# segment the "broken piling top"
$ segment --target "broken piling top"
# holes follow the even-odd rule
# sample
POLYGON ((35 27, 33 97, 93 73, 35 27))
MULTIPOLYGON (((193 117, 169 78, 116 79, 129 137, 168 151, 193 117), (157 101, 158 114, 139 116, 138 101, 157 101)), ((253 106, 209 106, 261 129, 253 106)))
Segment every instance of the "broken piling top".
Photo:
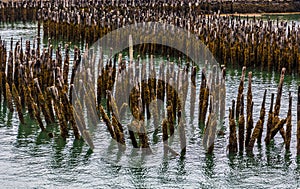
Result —
POLYGON ((285 74, 286 68, 282 68, 281 73, 280 80, 279 82, 277 94, 275 103, 274 112, 274 116, 278 116, 280 111, 281 102, 282 90, 284 78, 285 74))
MULTIPOLYGON (((246 66, 243 66, 242 70, 241 81, 244 81, 246 72, 246 66)), ((251 74, 252 74, 252 73, 251 72, 251 74)))

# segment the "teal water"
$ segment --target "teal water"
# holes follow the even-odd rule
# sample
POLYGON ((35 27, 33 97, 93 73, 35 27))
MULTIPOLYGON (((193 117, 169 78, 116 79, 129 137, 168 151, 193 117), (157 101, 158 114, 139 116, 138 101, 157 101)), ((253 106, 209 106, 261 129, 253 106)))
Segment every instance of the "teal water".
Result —
MULTIPOLYGON (((117 144, 111 140, 109 134, 106 130, 104 124, 100 123, 93 132, 94 141, 96 148, 92 154, 87 144, 80 140, 74 140, 73 135, 65 142, 58 137, 59 129, 55 125, 46 127, 48 131, 52 131, 56 134, 54 138, 49 138, 46 132, 41 132, 37 124, 31 121, 26 114, 26 125, 20 125, 16 111, 11 115, 5 106, 0 105, 0 188, 129 188, 253 188, 295 188, 300 187, 300 164, 296 157, 296 107, 297 87, 300 81, 296 76, 286 76, 284 84, 282 100, 281 117, 285 117, 287 113, 288 101, 288 91, 292 91, 293 99, 293 130, 290 153, 286 153, 281 137, 277 134, 274 144, 268 149, 263 145, 259 147, 255 145, 253 158, 247 155, 237 156, 228 156, 226 149, 228 142, 228 122, 226 118, 223 126, 226 135, 216 137, 214 155, 206 155, 201 143, 201 131, 188 116, 187 129, 191 136, 188 141, 186 158, 170 157, 164 159, 161 142, 154 146, 154 155, 143 157, 139 152, 135 152, 129 148, 122 154, 117 154, 117 144)), ((254 124, 258 119, 264 89, 268 89, 266 107, 268 111, 271 93, 276 93, 279 77, 277 73, 258 70, 246 70, 253 71, 253 82, 254 124)), ((0 25, 0 35, 7 40, 13 37, 16 41, 22 36, 24 40, 34 38, 37 32, 37 24, 16 23, 13 28, 9 25, 0 25)), ((241 70, 228 69, 226 79, 226 111, 231 105, 231 100, 236 98, 241 70)), ((247 91, 247 80, 246 78, 244 95, 247 91)), ((187 110, 190 104, 187 103, 187 110)), ((150 138, 153 144, 154 139, 150 138)))

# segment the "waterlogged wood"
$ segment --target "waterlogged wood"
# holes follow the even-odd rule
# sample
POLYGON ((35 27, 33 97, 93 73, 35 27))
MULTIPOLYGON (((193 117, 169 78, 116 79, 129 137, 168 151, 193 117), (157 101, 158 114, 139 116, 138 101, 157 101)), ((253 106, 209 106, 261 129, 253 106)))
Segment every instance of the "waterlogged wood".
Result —
POLYGON ((232 117, 235 118, 235 100, 232 100, 232 104, 231 108, 232 112, 232 117))
MULTIPOLYGON (((69 110, 71 115, 70 120, 71 127, 72 127, 75 138, 76 139, 80 139, 80 136, 78 126, 76 124, 74 113, 74 107, 71 105, 70 104, 69 110)), ((88 138, 87 133, 85 138, 88 138)), ((91 142, 88 142, 88 144, 91 144, 91 142)), ((91 145, 89 146, 93 149, 91 146, 91 145)))
POLYGON ((174 118, 173 109, 172 105, 169 105, 167 108, 167 112, 168 126, 170 134, 170 136, 173 136, 175 130, 174 125, 174 118))
POLYGON ((232 109, 230 107, 229 109, 229 131, 230 129, 229 134, 229 143, 228 147, 229 151, 230 154, 234 154, 237 153, 238 149, 237 141, 236 130, 236 125, 235 120, 233 116, 233 114, 234 114, 232 109))
POLYGON ((168 121, 167 119, 163 119, 162 124, 162 131, 163 135, 162 137, 164 145, 164 152, 165 156, 167 154, 169 149, 165 146, 168 144, 168 137, 169 139, 168 130, 168 121))
POLYGON ((156 98, 156 96, 152 97, 154 98, 151 103, 150 106, 150 112, 152 116, 153 120, 154 127, 157 128, 158 128, 159 122, 159 115, 158 106, 156 98))
POLYGON ((149 140, 148 138, 146 129, 144 125, 144 121, 142 120, 140 121, 134 120, 132 123, 136 129, 137 133, 139 137, 141 146, 140 147, 142 148, 142 152, 146 154, 151 154, 152 152, 152 151, 149 144, 149 140))
POLYGON ((226 94, 225 81, 226 73, 226 69, 224 66, 222 69, 222 75, 220 87, 220 118, 221 122, 223 119, 224 121, 225 113, 226 107, 225 109, 226 103, 226 94))
MULTIPOLYGON (((50 118, 52 123, 56 122, 55 121, 55 115, 53 107, 53 103, 54 104, 52 99, 51 92, 49 89, 49 88, 48 86, 45 92, 45 100, 48 107, 49 113, 50 118)), ((25 91, 24 89, 23 91, 25 91)))
MULTIPOLYGON (((281 101, 282 91, 283 83, 286 69, 284 68, 282 68, 280 80, 279 82, 277 94, 275 103, 274 112, 274 117, 280 116, 279 115, 281 105, 281 101)), ((284 128, 282 128, 284 127, 280 128, 280 133, 285 143, 285 136, 286 136, 284 128)), ((272 121, 274 122, 273 125, 275 125, 279 122, 275 121, 272 121)))
POLYGON ((23 114, 22 109, 21 100, 17 90, 14 83, 12 83, 12 94, 13 98, 18 114, 19 119, 22 124, 24 124, 25 123, 23 114))
POLYGON ((290 150, 290 146, 292 131, 292 100, 291 91, 289 94, 289 104, 287 116, 286 125, 286 134, 285 147, 288 152, 290 150))
MULTIPOLYGON (((69 46, 67 43, 65 46, 65 56, 63 70, 63 79, 65 86, 69 86, 67 85, 68 83, 69 67, 69 61, 70 57, 69 52, 69 46)), ((59 53, 61 52, 57 53, 57 54, 61 54, 59 53)), ((61 58, 61 55, 60 56, 61 58)))
POLYGON ((143 83, 142 81, 142 86, 144 93, 144 98, 145 106, 144 111, 146 112, 147 118, 148 119, 150 119, 150 111, 149 107, 151 100, 150 91, 148 83, 145 80, 143 83))
POLYGON ((246 68, 245 65, 242 69, 242 73, 239 86, 238 91, 238 93, 236 103, 236 114, 235 114, 237 118, 240 114, 240 110, 241 98, 242 93, 243 95, 244 85, 244 81, 246 72, 246 68))
POLYGON ((201 120, 202 121, 204 122, 206 117, 209 103, 209 96, 210 90, 208 86, 204 89, 204 98, 202 107, 201 120))
MULTIPOLYGON (((60 129, 60 133, 63 138, 64 139, 65 139, 69 136, 68 133, 68 128, 64 113, 62 110, 63 105, 60 100, 59 93, 56 87, 54 86, 50 88, 52 89, 51 90, 54 102, 55 102, 54 107, 55 113, 59 123, 60 129)), ((37 81, 35 82, 37 89, 39 89, 39 87, 37 81)))
POLYGON ((132 144, 132 146, 135 148, 139 148, 139 146, 136 139, 134 131, 136 131, 136 130, 132 124, 133 123, 130 124, 126 127, 128 127, 129 136, 131 140, 132 144))
POLYGON ((192 67, 191 78, 191 92, 190 107, 190 115, 192 119, 194 116, 195 103, 196 93, 196 67, 194 67, 196 66, 192 67))
POLYGON ((244 109, 244 96, 242 93, 241 98, 240 109, 239 113, 240 111, 238 122, 238 131, 239 147, 239 153, 243 153, 244 149, 244 143, 245 145, 244 140, 245 126, 244 109))
POLYGON ((273 111, 274 93, 272 93, 271 98, 271 102, 268 116, 267 125, 267 130, 265 140, 266 145, 269 145, 270 143, 270 137, 269 137, 271 129, 273 128, 273 120, 274 116, 273 111))
POLYGON ((210 98, 210 108, 208 117, 204 133, 203 141, 202 142, 204 147, 208 154, 212 154, 213 153, 215 136, 216 136, 217 122, 217 115, 215 112, 214 105, 214 101, 212 95, 210 98))
POLYGON ((148 80, 150 92, 151 101, 153 100, 156 95, 157 86, 156 75, 156 69, 154 65, 154 58, 152 54, 150 57, 149 72, 149 76, 148 80))
MULTIPOLYGON (((39 83, 38 78, 35 78, 34 81, 35 91, 38 97, 39 107, 40 105, 43 114, 45 118, 45 120, 47 124, 51 124, 52 123, 49 112, 48 107, 47 107, 45 99, 40 87, 39 83)), ((59 113, 60 111, 61 110, 58 110, 59 112, 58 112, 56 113, 61 114, 59 113)), ((63 120, 63 119, 64 118, 60 119, 63 120)), ((57 100, 59 100, 58 98, 57 100)), ((63 125, 65 125, 64 123, 63 125)), ((58 103, 57 104, 58 106, 58 103)))
POLYGON ((114 129, 114 134, 115 132, 117 143, 118 141, 118 146, 120 150, 125 150, 126 146, 125 148, 125 140, 123 130, 123 128, 121 124, 113 112, 112 119, 112 125, 114 129))
POLYGON ((6 100, 8 108, 11 113, 13 113, 14 109, 13 107, 12 96, 10 89, 10 87, 8 83, 6 81, 6 86, 5 84, 6 88, 6 100))
POLYGON ((270 134, 270 138, 273 139, 274 137, 281 128, 283 128, 284 124, 286 123, 286 119, 280 119, 282 120, 276 122, 278 123, 271 129, 270 134))
POLYGON ((46 130, 45 129, 42 119, 40 115, 40 112, 37 105, 34 101, 34 100, 31 95, 31 90, 29 86, 27 85, 25 89, 25 97, 26 103, 28 110, 29 114, 32 119, 37 121, 42 131, 46 130))
POLYGON ((100 105, 99 108, 99 110, 103 120, 105 123, 110 134, 112 138, 116 140, 116 138, 117 140, 116 135, 114 131, 110 120, 104 109, 102 105, 100 105))
POLYGON ((251 135, 253 127, 253 110, 252 93, 252 72, 249 72, 248 75, 248 84, 247 99, 246 112, 247 116, 246 127, 246 133, 245 146, 247 147, 250 140, 251 135))
POLYGON ((199 93, 199 124, 200 124, 204 125, 205 121, 204 112, 205 111, 204 108, 204 104, 205 96, 207 93, 207 85, 206 74, 206 70, 207 69, 203 68, 201 76, 200 95, 199 93))
POLYGON ((265 106, 266 96, 267 90, 265 90, 262 103, 261 107, 259 120, 261 120, 261 122, 262 128, 261 128, 257 139, 257 143, 260 144, 261 144, 262 135, 263 131, 263 127, 265 118, 265 106))
POLYGON ((260 134, 260 133, 263 128, 262 120, 260 119, 259 119, 254 129, 251 137, 249 142, 247 146, 247 150, 248 152, 252 152, 253 150, 253 149, 255 142, 258 138, 260 134))

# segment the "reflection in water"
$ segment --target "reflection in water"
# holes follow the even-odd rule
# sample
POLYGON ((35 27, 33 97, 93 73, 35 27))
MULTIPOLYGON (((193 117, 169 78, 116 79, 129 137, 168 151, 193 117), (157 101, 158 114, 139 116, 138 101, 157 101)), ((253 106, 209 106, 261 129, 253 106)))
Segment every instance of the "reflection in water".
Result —
POLYGON ((209 178, 212 178, 213 175, 215 175, 214 168, 215 170, 215 166, 214 159, 215 158, 213 154, 206 154, 205 158, 205 162, 204 171, 205 175, 209 178))
POLYGON ((77 166, 80 165, 81 162, 77 160, 81 159, 80 158, 81 152, 82 154, 82 149, 85 143, 82 139, 75 139, 73 142, 73 146, 71 147, 68 161, 68 167, 72 168, 77 166))
MULTIPOLYGON (((50 124, 52 125, 47 125, 44 131, 40 131, 40 132, 37 137, 36 142, 37 145, 41 144, 48 143, 51 141, 51 136, 50 138, 49 133, 52 133, 56 131, 54 131, 55 127, 58 127, 57 124, 50 124)), ((26 119, 25 123, 29 123, 34 124, 35 128, 41 128, 35 123, 34 123, 31 121, 29 115, 28 117, 28 122, 26 119)))
MULTIPOLYGON (((35 125, 34 125, 29 122, 23 125, 19 125, 18 127, 17 140, 17 147, 25 146, 29 144, 28 143, 32 142, 33 136, 38 132, 39 128, 35 125)), ((27 121, 27 117, 25 117, 26 122, 27 121)))
POLYGON ((228 157, 228 161, 229 159, 228 164, 231 169, 234 169, 236 166, 237 161, 235 160, 237 160, 237 156, 233 154, 229 154, 228 157))
POLYGON ((135 187, 136 188, 148 188, 149 186, 146 181, 148 174, 148 169, 144 167, 143 168, 143 164, 140 164, 140 166, 130 167, 129 170, 129 174, 131 178, 131 182, 135 187))
POLYGON ((292 155, 291 152, 286 152, 285 155, 284 161, 285 159, 284 163, 285 171, 289 171, 290 167, 292 164, 292 160, 291 159, 292 155))
POLYGON ((12 121, 13 113, 9 112, 7 115, 7 124, 5 125, 9 126, 12 126, 12 121))
POLYGON ((163 183, 167 181, 168 179, 169 181, 169 159, 166 157, 165 156, 162 160, 162 162, 159 167, 158 172, 158 176, 160 180, 161 183, 163 183))
POLYGON ((186 175, 186 170, 185 165, 186 167, 186 161, 184 156, 182 156, 178 159, 177 164, 177 171, 176 176, 177 174, 177 180, 181 181, 185 180, 183 178, 184 175, 186 175))
POLYGON ((59 136, 60 137, 55 137, 54 140, 53 148, 52 148, 54 152, 53 157, 50 159, 52 160, 51 165, 52 168, 57 169, 55 168, 60 168, 64 166, 64 162, 63 161, 65 157, 65 154, 63 154, 63 151, 66 146, 66 142, 63 138, 59 136))

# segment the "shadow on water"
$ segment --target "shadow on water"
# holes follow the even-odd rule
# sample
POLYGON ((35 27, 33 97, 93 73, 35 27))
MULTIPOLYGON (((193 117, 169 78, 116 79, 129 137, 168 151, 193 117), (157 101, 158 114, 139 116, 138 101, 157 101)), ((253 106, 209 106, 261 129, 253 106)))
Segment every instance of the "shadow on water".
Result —
MULTIPOLYGON (((44 131, 40 131, 40 132, 37 137, 36 142, 37 145, 50 142, 53 137, 53 133, 55 132, 55 133, 59 132, 57 131, 58 125, 56 124, 49 124, 51 125, 47 125, 44 131)), ((36 127, 39 127, 37 124, 36 127)))
POLYGON ((132 157, 130 164, 132 165, 128 168, 131 183, 133 184, 135 188, 148 188, 152 186, 150 184, 149 186, 149 181, 146 180, 151 179, 149 173, 152 168, 153 167, 150 167, 146 166, 145 162, 147 161, 148 155, 141 153, 143 154, 139 154, 137 149, 134 149, 131 154, 136 156, 137 157, 132 157), (135 158, 140 157, 137 159, 135 158))
POLYGON ((7 115, 7 124, 5 125, 9 126, 13 126, 12 123, 13 113, 9 112, 7 115))
POLYGON ((7 115, 7 119, 6 124, 2 125, 4 126, 11 127, 12 125, 13 117, 13 113, 9 112, 8 111, 7 104, 5 103, 0 103, 1 104, 0 107, 0 117, 1 123, 5 123, 5 119, 7 115))
POLYGON ((51 163, 52 168, 60 168, 64 166, 64 162, 63 161, 65 157, 65 154, 63 152, 66 146, 66 141, 61 137, 59 136, 54 138, 54 142, 52 146, 53 150, 53 157, 50 159, 52 160, 51 163))
POLYGON ((17 140, 17 147, 22 146, 27 146, 29 142, 30 143, 34 142, 35 134, 41 129, 33 122, 32 122, 28 116, 26 116, 24 117, 25 121, 25 124, 22 124, 18 125, 17 140))
POLYGON ((73 167, 77 167, 81 162, 77 160, 80 159, 80 155, 82 154, 83 147, 85 143, 83 139, 75 139, 73 142, 73 144, 70 150, 69 154, 69 158, 67 162, 68 163, 68 167, 72 168, 73 167))
POLYGON ((208 178, 212 178, 215 173, 214 168, 215 170, 215 161, 214 163, 215 156, 212 154, 206 154, 205 156, 204 173, 208 178))

